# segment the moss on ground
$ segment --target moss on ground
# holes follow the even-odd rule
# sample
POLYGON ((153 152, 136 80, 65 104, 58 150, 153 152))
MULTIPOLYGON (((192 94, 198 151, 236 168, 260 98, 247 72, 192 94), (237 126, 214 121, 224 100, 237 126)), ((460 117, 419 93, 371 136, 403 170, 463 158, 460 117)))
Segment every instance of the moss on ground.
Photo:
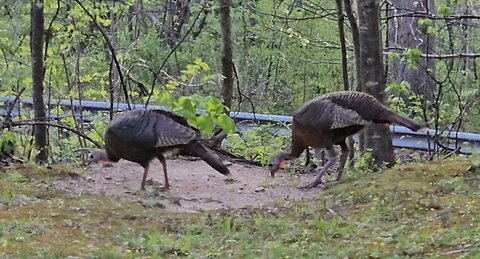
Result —
POLYGON ((294 202, 279 200, 276 207, 252 208, 238 210, 197 213, 171 213, 161 208, 145 207, 138 203, 105 196, 66 193, 53 188, 53 179, 60 177, 76 177, 68 167, 40 168, 34 165, 18 166, 0 170, 0 257, 62 257, 73 256, 111 258, 172 257, 182 256, 194 258, 217 257, 257 258, 298 257, 308 258, 369 257, 423 257, 438 256, 453 257, 464 256, 474 258, 480 255, 480 171, 471 165, 477 164, 478 158, 456 159, 403 165, 377 173, 345 178, 342 182, 333 185, 321 193, 317 199, 294 202))

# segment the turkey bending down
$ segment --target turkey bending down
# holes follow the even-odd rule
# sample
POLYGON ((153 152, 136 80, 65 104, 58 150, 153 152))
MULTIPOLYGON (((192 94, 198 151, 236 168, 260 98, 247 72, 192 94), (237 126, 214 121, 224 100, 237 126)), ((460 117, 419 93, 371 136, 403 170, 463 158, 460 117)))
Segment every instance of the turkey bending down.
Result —
POLYGON ((179 148, 183 150, 194 154, 200 157, 213 168, 224 175, 230 174, 228 169, 213 152, 200 143, 200 133, 194 128, 190 126, 184 118, 165 111, 141 110, 130 110, 122 113, 114 117, 107 129, 105 135, 105 150, 95 150, 91 152, 88 157, 87 164, 105 161, 117 162, 122 158, 126 160, 138 163, 144 168, 144 172, 141 187, 144 191, 146 182, 150 161, 156 157, 162 163, 166 190, 170 187, 168 179, 166 163, 163 153, 167 151, 179 148))
POLYGON ((293 117, 292 132, 292 146, 290 152, 283 152, 276 155, 271 158, 268 165, 272 178, 286 161, 298 158, 307 147, 322 148, 326 148, 329 156, 329 159, 322 170, 314 181, 301 188, 311 188, 315 187, 322 182, 322 177, 336 160, 336 153, 332 145, 340 145, 341 149, 341 153, 337 179, 340 181, 347 158, 349 150, 345 142, 346 138, 358 132, 370 123, 392 123, 401 125, 406 127, 413 131, 417 131, 423 127, 412 120, 395 113, 372 96, 361 92, 345 91, 328 94, 318 97, 304 104, 296 113, 293 117))

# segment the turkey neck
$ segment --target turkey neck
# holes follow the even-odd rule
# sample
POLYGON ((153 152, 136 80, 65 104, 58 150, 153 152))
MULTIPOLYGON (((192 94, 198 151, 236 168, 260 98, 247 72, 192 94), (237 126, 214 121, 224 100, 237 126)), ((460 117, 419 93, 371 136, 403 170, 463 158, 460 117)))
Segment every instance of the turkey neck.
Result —
POLYGON ((293 143, 293 145, 290 151, 291 152, 283 152, 279 155, 282 160, 290 160, 298 158, 303 153, 306 148, 300 146, 295 143, 293 143))
POLYGON ((106 148, 104 151, 103 149, 105 159, 110 162, 118 162, 120 159, 120 157, 116 156, 113 152, 109 152, 106 148))

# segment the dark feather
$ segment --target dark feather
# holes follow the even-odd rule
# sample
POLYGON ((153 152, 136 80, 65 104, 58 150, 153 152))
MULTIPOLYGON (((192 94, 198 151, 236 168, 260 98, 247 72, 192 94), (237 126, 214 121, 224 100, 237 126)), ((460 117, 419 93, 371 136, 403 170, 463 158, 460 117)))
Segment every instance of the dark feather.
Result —
POLYGON ((346 138, 358 132, 370 123, 379 123, 398 124, 409 128, 414 131, 419 130, 422 126, 410 119, 395 113, 372 96, 364 93, 358 92, 343 91, 324 95, 311 100, 303 105, 293 116, 292 135, 292 149, 290 153, 290 157, 298 157, 307 147, 324 148, 330 149, 333 145, 338 145, 345 142, 346 138))
POLYGON ((294 120, 301 124, 309 127, 329 129, 340 128, 358 125, 365 125, 369 123, 395 123, 409 128, 414 131, 418 130, 422 127, 410 119, 397 114, 381 103, 374 96, 359 92, 344 91, 340 92, 336 92, 324 95, 314 99, 304 104, 294 116, 294 120))
POLYGON ((311 100, 303 105, 293 116, 292 131, 292 147, 290 152, 282 152, 272 157, 269 162, 270 171, 273 177, 276 171, 280 169, 280 164, 285 160, 289 160, 297 158, 309 147, 322 148, 326 148, 329 154, 329 160, 317 178, 305 188, 313 188, 322 182, 322 177, 335 160, 336 155, 332 145, 340 145, 342 152, 340 157, 340 161, 337 180, 341 178, 342 173, 349 151, 345 141, 347 137, 353 135, 361 130, 370 123, 394 123, 407 127, 413 131, 419 130, 422 126, 410 119, 395 113, 372 96, 361 92, 354 92, 345 91, 327 94, 311 100))
POLYGON ((105 137, 106 151, 110 160, 115 162, 122 158, 139 164, 146 168, 152 159, 158 158, 162 161, 164 152, 178 148, 192 151, 199 156, 215 169, 223 174, 229 174, 228 168, 222 164, 218 157, 215 157, 210 150, 198 142, 202 136, 195 128, 191 127, 183 117, 165 111, 137 110, 122 112, 114 118, 107 129, 105 137))

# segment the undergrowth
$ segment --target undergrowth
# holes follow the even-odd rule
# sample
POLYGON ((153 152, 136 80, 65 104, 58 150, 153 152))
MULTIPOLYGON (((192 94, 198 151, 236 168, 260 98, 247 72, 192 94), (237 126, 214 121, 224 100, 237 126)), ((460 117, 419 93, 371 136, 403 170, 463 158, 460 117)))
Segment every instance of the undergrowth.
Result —
POLYGON ((216 258, 234 257, 239 258, 342 258, 346 257, 355 258, 427 257, 438 256, 475 258, 479 256, 480 228, 480 181, 479 158, 473 157, 469 159, 456 158, 448 160, 401 165, 381 172, 356 175, 352 178, 347 174, 345 179, 320 192, 317 199, 301 201, 276 201, 275 205, 237 210, 225 210, 197 213, 172 213, 160 208, 144 207, 139 203, 101 195, 85 195, 65 193, 53 188, 52 181, 60 177, 77 177, 66 168, 43 169, 32 165, 7 168, 0 172, 0 257, 64 257, 73 256, 111 258, 165 257, 216 258))

